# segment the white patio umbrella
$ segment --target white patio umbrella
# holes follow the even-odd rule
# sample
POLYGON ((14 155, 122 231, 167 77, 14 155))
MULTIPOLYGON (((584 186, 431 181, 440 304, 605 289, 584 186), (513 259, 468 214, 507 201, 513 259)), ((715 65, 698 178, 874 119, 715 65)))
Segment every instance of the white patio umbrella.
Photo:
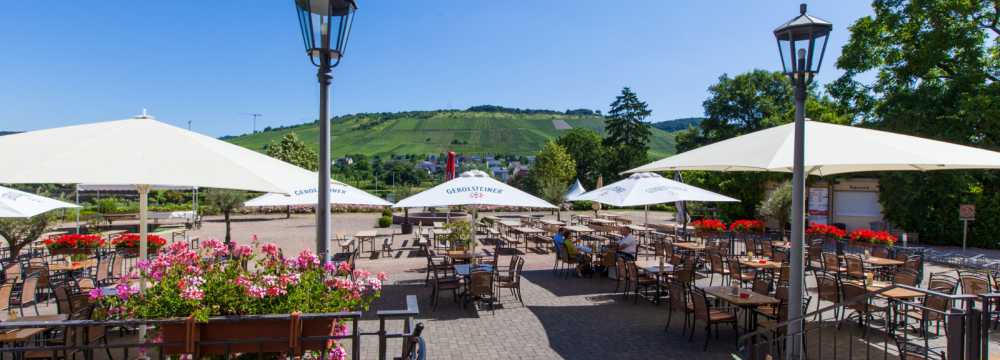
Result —
POLYGON ((648 205, 684 201, 715 202, 738 202, 739 200, 686 184, 665 178, 656 173, 635 173, 626 178, 578 196, 575 200, 582 201, 594 201, 618 207, 645 206, 645 222, 648 223, 648 205))
MULTIPOLYGON (((806 120, 805 125, 805 174, 822 176, 844 173, 872 171, 922 171, 956 169, 1000 169, 1000 153, 956 144, 865 128, 817 122, 806 120)), ((734 171, 766 171, 791 172, 793 167, 794 123, 789 123, 711 144, 644 165, 627 171, 627 173, 682 170, 734 171)))
MULTIPOLYGON (((392 208, 434 207, 439 206, 461 206, 465 205, 473 207, 473 219, 477 214, 479 206, 500 206, 538 208, 556 208, 558 207, 541 199, 492 178, 484 172, 479 170, 472 170, 463 173, 453 179, 397 202, 392 208)), ((472 240, 474 244, 476 240, 475 228, 472 232, 472 240)))
POLYGON ((578 178, 570 188, 564 195, 565 201, 575 201, 578 196, 587 192, 579 180, 578 178))
POLYGON ((27 218, 56 209, 65 208, 79 208, 79 206, 69 203, 6 187, 0 186, 0 218, 27 218))
MULTIPOLYGON (((270 193, 259 196, 244 203, 246 207, 275 206, 317 205, 318 200, 318 192, 317 188, 314 184, 308 185, 303 184, 300 188, 292 190, 289 194, 270 193)), ((390 206, 392 203, 356 188, 333 180, 330 187, 330 200, 331 204, 367 205, 375 206, 390 206)), ((310 184, 316 182, 310 180, 310 184)))
POLYGON ((287 193, 314 179, 315 173, 236 145, 160 122, 144 115, 135 118, 34 131, 0 137, 0 183, 47 183, 132 185, 139 192, 140 230, 141 237, 140 256, 147 256, 147 214, 148 192, 152 185, 173 186, 191 186, 287 193))

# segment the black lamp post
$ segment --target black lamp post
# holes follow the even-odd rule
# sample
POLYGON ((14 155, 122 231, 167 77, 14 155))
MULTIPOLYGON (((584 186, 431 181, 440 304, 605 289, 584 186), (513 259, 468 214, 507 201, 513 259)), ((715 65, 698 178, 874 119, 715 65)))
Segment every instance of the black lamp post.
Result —
MULTIPOLYGON (((806 4, 800 4, 800 15, 787 22, 774 30, 778 45, 784 73, 788 75, 793 83, 796 104, 793 176, 793 197, 791 227, 790 271, 788 302, 788 313, 790 319, 799 318, 803 314, 800 301, 803 297, 803 279, 804 213, 805 199, 804 194, 806 171, 804 167, 804 131, 806 91, 808 85, 820 68, 825 51, 829 33, 832 31, 832 24, 826 21, 806 14, 806 4)), ((801 332, 804 324, 801 320, 789 324, 786 334, 790 334, 786 346, 787 359, 798 359, 803 357, 801 332)))
POLYGON ((330 183, 330 145, 331 137, 328 110, 328 92, 332 77, 332 68, 338 65, 344 54, 357 4, 355 0, 295 0, 299 23, 306 52, 312 63, 318 67, 317 75, 320 85, 320 103, 319 120, 320 128, 319 141, 320 151, 318 185, 318 201, 316 209, 317 225, 316 251, 326 262, 330 256, 328 245, 331 231, 330 220, 330 201, 329 197, 330 183))

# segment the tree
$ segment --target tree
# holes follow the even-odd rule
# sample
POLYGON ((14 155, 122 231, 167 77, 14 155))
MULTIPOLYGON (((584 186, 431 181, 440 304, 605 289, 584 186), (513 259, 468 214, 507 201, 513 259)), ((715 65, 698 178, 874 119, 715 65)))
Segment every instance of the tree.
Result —
POLYGON ((556 141, 558 145, 562 146, 574 161, 576 166, 576 175, 584 186, 588 188, 593 188, 596 182, 597 177, 601 175, 604 167, 604 158, 607 153, 603 144, 600 134, 593 130, 584 128, 574 128, 562 134, 556 141))
POLYGON ((792 185, 790 181, 786 181, 770 193, 764 201, 760 203, 759 212, 762 217, 773 219, 779 222, 779 231, 783 232, 791 217, 792 203, 792 185))
POLYGON ((225 242, 228 244, 231 240, 231 215, 233 211, 241 207, 245 199, 245 193, 241 191, 216 189, 213 189, 206 192, 205 197, 205 201, 209 204, 217 208, 223 213, 226 229, 225 242))
POLYGON ((55 220, 55 217, 48 213, 44 213, 27 219, 5 218, 0 218, 0 237, 6 240, 10 250, 10 258, 16 258, 20 251, 26 246, 37 240, 49 227, 55 220))
POLYGON ((266 147, 266 154, 272 157, 292 164, 306 169, 314 171, 318 169, 318 154, 299 139, 295 133, 289 132, 277 142, 273 142, 266 147))
MULTIPOLYGON (((699 124, 679 133, 676 138, 678 152, 682 152, 737 136, 788 123, 794 119, 793 89, 787 77, 780 72, 753 70, 733 77, 724 74, 708 89, 710 96, 703 103, 705 118, 699 124)), ((690 184, 738 198, 741 202, 720 204, 721 216, 727 219, 749 218, 757 214, 757 207, 764 199, 767 183, 775 181, 782 181, 789 176, 781 174, 743 172, 686 172, 683 179, 690 184)), ((834 101, 817 93, 816 86, 811 86, 807 98, 807 115, 813 120, 848 124, 850 117, 843 114, 834 101)))
MULTIPOLYGON (((994 40, 1000 35, 1000 1, 873 1, 874 15, 858 19, 850 28, 851 36, 837 61, 837 66, 845 71, 843 75, 826 88, 841 107, 855 110, 853 120, 864 126, 996 150, 1000 147, 1000 43, 994 40)), ((1000 174, 995 171, 955 171, 919 173, 889 172, 880 175, 880 198, 886 219, 898 227, 919 233, 921 240, 929 243, 958 244, 962 235, 961 223, 953 220, 959 204, 966 202, 977 204, 977 221, 970 224, 970 245, 996 247, 993 238, 1000 228, 1000 174)))
POLYGON ((561 184, 566 187, 576 176, 576 164, 572 157, 568 154, 564 148, 553 141, 549 140, 536 155, 535 164, 531 172, 536 178, 544 180, 550 180, 557 184, 561 184))
POLYGON ((606 136, 603 142, 608 151, 609 160, 606 164, 603 174, 607 180, 612 181, 621 177, 619 173, 641 165, 647 161, 648 142, 651 135, 650 125, 644 121, 651 113, 647 104, 639 99, 636 93, 628 87, 624 87, 621 93, 610 106, 608 114, 605 119, 605 128, 606 136))

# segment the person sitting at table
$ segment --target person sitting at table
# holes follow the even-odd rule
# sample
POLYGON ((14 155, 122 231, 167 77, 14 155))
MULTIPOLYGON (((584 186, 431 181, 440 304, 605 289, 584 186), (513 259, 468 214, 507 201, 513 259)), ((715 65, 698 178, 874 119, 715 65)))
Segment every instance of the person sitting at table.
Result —
POLYGON ((590 257, 578 248, 577 244, 575 242, 580 240, 570 238, 568 232, 567 232, 564 238, 563 244, 568 257, 577 259, 577 264, 575 273, 577 277, 582 277, 585 269, 590 269, 590 257))
POLYGON ((617 255, 627 261, 634 261, 636 258, 638 243, 637 239, 631 234, 631 229, 627 227, 623 227, 621 231, 622 239, 618 241, 617 245, 618 245, 617 255))

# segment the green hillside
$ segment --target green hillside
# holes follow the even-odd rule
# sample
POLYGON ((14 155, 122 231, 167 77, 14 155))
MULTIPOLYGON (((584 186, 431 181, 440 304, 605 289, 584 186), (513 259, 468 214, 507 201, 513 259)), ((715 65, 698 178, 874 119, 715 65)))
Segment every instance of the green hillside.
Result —
MULTIPOLYGON (((603 117, 592 115, 569 115, 553 112, 516 113, 510 112, 454 111, 423 111, 416 112, 360 114, 338 117, 333 122, 332 153, 334 157, 357 153, 370 155, 383 154, 428 154, 449 151, 472 154, 480 153, 530 155, 538 151, 547 139, 553 139, 563 131, 555 127, 563 122, 574 128, 589 128, 603 133, 603 117)), ((222 138, 233 143, 260 151, 268 144, 292 131, 312 147, 317 147, 318 123, 310 123, 285 128, 271 129, 258 133, 222 138)), ((675 152, 673 134, 654 128, 650 154, 655 157, 662 157, 675 152)))

